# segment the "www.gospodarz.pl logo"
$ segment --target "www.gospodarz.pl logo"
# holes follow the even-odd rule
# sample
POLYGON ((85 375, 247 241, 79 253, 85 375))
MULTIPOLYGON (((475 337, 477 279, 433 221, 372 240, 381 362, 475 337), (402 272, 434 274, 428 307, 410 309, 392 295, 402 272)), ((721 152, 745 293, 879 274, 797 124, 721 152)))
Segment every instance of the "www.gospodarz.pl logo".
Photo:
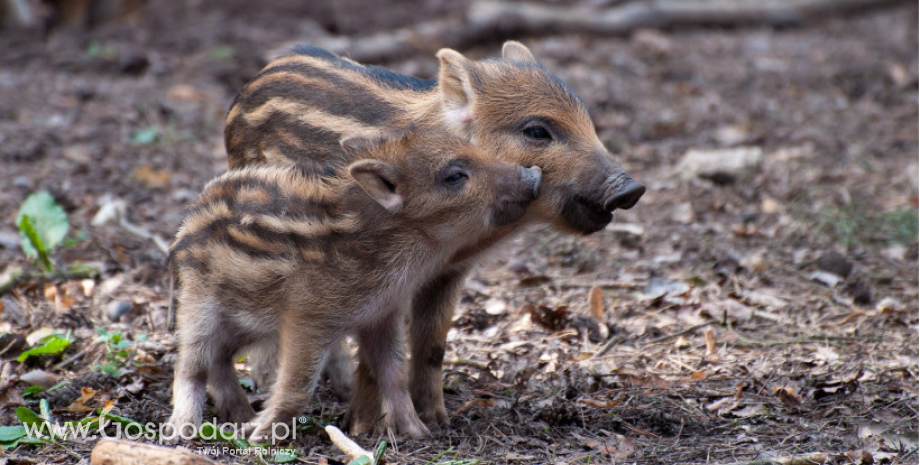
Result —
MULTIPOLYGON (((244 425, 235 423, 218 423, 216 418, 199 426, 188 423, 176 426, 166 423, 157 423, 121 422, 113 421, 103 416, 96 422, 83 423, 79 422, 54 423, 46 422, 23 423, 27 436, 34 438, 59 438, 63 439, 79 437, 85 439, 110 438, 136 441, 141 439, 163 443, 173 443, 180 440, 189 441, 196 439, 210 440, 245 439, 243 432, 244 425)), ((267 441, 275 445, 278 441, 297 440, 297 425, 305 423, 305 418, 292 418, 291 423, 272 423, 267 441)), ((244 426, 250 428, 259 428, 260 424, 252 423, 244 426)))

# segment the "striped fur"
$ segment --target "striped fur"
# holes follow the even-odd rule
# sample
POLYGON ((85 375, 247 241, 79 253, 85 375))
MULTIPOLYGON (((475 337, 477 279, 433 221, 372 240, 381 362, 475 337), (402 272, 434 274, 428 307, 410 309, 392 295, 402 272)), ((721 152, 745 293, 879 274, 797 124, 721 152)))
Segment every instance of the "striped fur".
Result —
MULTIPOLYGON (((563 231, 586 234, 601 230, 611 221, 614 208, 632 208, 645 188, 631 179, 599 140, 585 104, 565 83, 542 66, 526 46, 510 40, 503 46, 502 57, 475 61, 447 48, 436 53, 441 65, 436 80, 425 80, 401 75, 376 66, 365 66, 316 47, 303 47, 270 63, 237 96, 228 114, 225 135, 230 167, 269 164, 295 166, 305 173, 323 174, 349 163, 351 156, 337 145, 338 138, 398 131, 412 126, 421 130, 443 130, 468 141, 500 159, 522 166, 540 166, 543 171, 542 193, 519 226, 529 223, 548 223, 563 231)), ((440 366, 451 318, 464 278, 479 256, 516 231, 503 230, 482 241, 459 250, 447 266, 433 277, 413 300, 411 383, 414 405, 424 421, 432 425, 446 424, 440 366)), ((373 378, 362 360, 348 417, 361 424, 380 415, 373 378)), ((260 359, 256 364, 274 365, 271 359, 260 359)))
POLYGON ((373 359, 388 415, 383 422, 364 425, 369 430, 386 427, 418 437, 428 431, 413 409, 404 375, 400 332, 404 307, 426 277, 437 273, 460 248, 470 246, 521 219, 540 184, 532 172, 500 162, 450 135, 413 133, 391 140, 353 140, 346 142, 354 162, 328 176, 309 175, 286 166, 262 165, 231 170, 207 184, 178 231, 170 256, 178 278, 178 324, 180 345, 174 385, 174 410, 171 425, 201 422, 205 385, 212 394, 218 414, 228 421, 249 422, 254 414, 236 380, 232 364, 234 354, 249 346, 260 347, 280 341, 278 374, 267 407, 247 430, 256 438, 263 438, 273 422, 288 422, 302 410, 313 386, 331 348, 347 332, 355 333, 367 357, 373 359))

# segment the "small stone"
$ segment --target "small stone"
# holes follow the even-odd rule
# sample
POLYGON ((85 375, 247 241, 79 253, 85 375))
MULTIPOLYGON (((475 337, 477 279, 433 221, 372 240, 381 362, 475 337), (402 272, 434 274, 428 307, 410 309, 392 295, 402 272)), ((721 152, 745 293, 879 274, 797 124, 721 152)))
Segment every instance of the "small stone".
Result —
POLYGON ((682 179, 688 179, 695 177, 709 180, 718 185, 731 184, 739 177, 758 168, 763 161, 763 150, 759 147, 736 147, 736 148, 713 150, 700 150, 694 149, 687 151, 675 169, 675 174, 682 179))
POLYGON ((109 318, 112 322, 116 322, 120 321, 121 317, 128 313, 132 309, 134 305, 132 302, 120 300, 116 300, 109 303, 106 309, 106 313, 109 318))
POLYGON ((853 269, 853 264, 843 255, 835 251, 831 251, 819 257, 816 263, 819 269, 835 274, 838 276, 845 278, 849 276, 853 269))

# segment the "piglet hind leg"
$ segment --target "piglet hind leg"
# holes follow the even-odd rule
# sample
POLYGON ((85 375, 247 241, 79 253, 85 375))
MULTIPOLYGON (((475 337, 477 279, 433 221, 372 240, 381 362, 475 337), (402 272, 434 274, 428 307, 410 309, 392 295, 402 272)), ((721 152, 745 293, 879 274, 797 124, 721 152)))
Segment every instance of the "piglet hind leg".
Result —
POLYGON ((357 356, 359 361, 354 378, 354 383, 348 409, 343 419, 342 426, 353 434, 369 434, 373 435, 383 431, 383 422, 384 418, 378 383, 374 373, 371 369, 372 364, 368 359, 367 349, 359 345, 357 356))
POLYGON ((410 328, 411 351, 410 380, 411 397, 416 411, 422 420, 433 429, 439 429, 448 425, 448 416, 444 405, 442 371, 442 366, 445 353, 447 333, 449 331, 456 303, 459 299, 464 282, 469 270, 465 267, 460 269, 449 270, 434 278, 417 292, 413 300, 410 328))
POLYGON ((251 442, 270 442, 274 443, 278 440, 290 439, 290 427, 296 424, 294 418, 305 409, 312 395, 322 370, 330 345, 338 339, 335 331, 316 321, 300 321, 294 318, 282 318, 280 329, 279 362, 277 376, 266 406, 244 430, 251 442), (287 438, 278 436, 278 434, 288 434, 287 438))
POLYGON ((403 339, 403 326, 402 313, 398 311, 391 311, 379 321, 374 324, 362 329, 357 333, 362 362, 367 361, 366 368, 370 369, 373 376, 377 381, 385 427, 392 432, 398 434, 405 434, 414 438, 422 437, 429 434, 429 430, 416 413, 408 390, 403 339))
POLYGON ((201 356, 201 352, 192 350, 187 344, 180 343, 180 350, 175 369, 173 388, 173 411, 168 421, 168 428, 167 433, 174 440, 180 436, 193 437, 197 428, 201 423, 207 395, 206 390, 206 382, 208 374, 208 366, 201 356))

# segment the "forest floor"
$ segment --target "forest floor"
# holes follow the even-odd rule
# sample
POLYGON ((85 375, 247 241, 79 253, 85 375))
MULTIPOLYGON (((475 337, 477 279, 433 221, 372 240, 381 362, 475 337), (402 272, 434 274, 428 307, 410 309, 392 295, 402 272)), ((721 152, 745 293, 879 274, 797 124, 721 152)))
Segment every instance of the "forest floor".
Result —
MULTIPOLYGON (((450 428, 421 440, 355 437, 365 449, 387 439, 387 463, 722 463, 788 459, 811 453, 812 463, 918 463, 918 6, 906 5, 781 28, 643 30, 622 38, 571 34, 519 38, 590 105, 602 141, 649 190, 633 210, 619 212, 608 229, 580 238, 537 227, 513 239, 479 267, 467 284, 449 338, 444 377, 450 428), (712 172, 693 160, 702 156, 749 161, 712 172), (602 296, 602 306, 589 302, 591 292, 602 296)), ((85 29, 59 28, 47 34, 0 34, 0 271, 32 267, 18 246, 17 210, 29 193, 47 189, 66 210, 74 240, 52 254, 58 266, 84 262, 99 270, 99 278, 26 281, 0 299, 0 335, 0 406, 0 425, 18 425, 17 406, 38 412, 44 398, 55 421, 80 420, 109 404, 111 413, 143 423, 163 423, 169 414, 175 337, 165 326, 169 294, 164 252, 138 229, 169 243, 187 206, 207 180, 226 169, 222 122, 236 91, 265 64, 267 52, 297 39, 306 42, 331 21, 311 22, 293 1, 271 8, 216 2, 152 2, 130 20, 85 29), (27 346, 52 333, 69 335, 73 342, 62 353, 15 360, 27 346), (56 388, 36 393, 33 384, 56 388)), ((308 412, 316 421, 304 427, 291 445, 304 463, 340 463, 344 458, 315 423, 339 423, 345 407, 323 386, 308 412)), ((39 445, 22 444, 0 453, 0 463, 86 463, 96 439, 73 438, 39 445)), ((434 77, 438 60, 430 53, 381 64, 421 77, 434 77)), ((501 43, 495 40, 461 51, 474 58, 498 55, 501 43)), ((222 454, 221 462, 261 463, 259 457, 222 454)), ((197 441, 186 445, 193 450, 228 444, 197 441)))

